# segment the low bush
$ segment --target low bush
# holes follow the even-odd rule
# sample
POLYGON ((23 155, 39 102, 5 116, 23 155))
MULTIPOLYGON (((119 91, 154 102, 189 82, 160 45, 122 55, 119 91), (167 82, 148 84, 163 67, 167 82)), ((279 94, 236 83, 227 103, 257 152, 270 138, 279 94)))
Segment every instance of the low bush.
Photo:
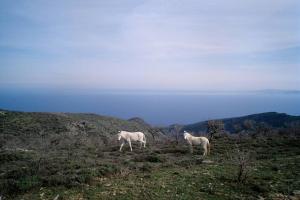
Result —
POLYGON ((189 153, 189 150, 185 148, 173 147, 169 147, 171 148, 165 148, 160 150, 156 150, 155 153, 166 154, 166 153, 179 154, 184 154, 189 153))
POLYGON ((163 157, 160 156, 155 154, 151 154, 153 155, 139 155, 134 157, 133 161, 138 162, 154 162, 152 163, 164 162, 165 158, 164 160, 163 157))
POLYGON ((140 168, 139 166, 139 170, 143 172, 151 172, 152 168, 152 166, 148 163, 144 163, 140 168))
POLYGON ((120 172, 120 167, 116 166, 118 165, 110 164, 105 164, 101 166, 97 169, 98 175, 102 176, 106 176, 115 174, 119 172, 120 172))

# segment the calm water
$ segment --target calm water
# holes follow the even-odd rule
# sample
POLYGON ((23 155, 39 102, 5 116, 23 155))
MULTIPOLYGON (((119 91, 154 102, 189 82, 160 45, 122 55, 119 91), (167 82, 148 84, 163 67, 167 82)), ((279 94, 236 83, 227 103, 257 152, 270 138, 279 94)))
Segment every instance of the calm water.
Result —
POLYGON ((83 95, 75 94, 59 94, 51 92, 50 93, 44 92, 4 92, 0 93, 0 108, 5 109, 24 111, 59 112, 84 112, 95 113, 103 115, 113 116, 125 119, 133 117, 141 117, 150 124, 161 125, 166 125, 176 123, 191 123, 209 119, 239 116, 244 115, 271 111, 282 112, 294 115, 300 115, 300 94, 87 94, 83 95))

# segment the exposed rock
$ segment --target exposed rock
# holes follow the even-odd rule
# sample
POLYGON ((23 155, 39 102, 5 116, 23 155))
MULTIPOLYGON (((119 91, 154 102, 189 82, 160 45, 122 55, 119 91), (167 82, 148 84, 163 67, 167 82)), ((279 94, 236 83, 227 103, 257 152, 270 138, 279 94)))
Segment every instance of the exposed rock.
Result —
POLYGON ((210 164, 214 163, 214 161, 210 160, 203 160, 202 163, 206 164, 210 164))

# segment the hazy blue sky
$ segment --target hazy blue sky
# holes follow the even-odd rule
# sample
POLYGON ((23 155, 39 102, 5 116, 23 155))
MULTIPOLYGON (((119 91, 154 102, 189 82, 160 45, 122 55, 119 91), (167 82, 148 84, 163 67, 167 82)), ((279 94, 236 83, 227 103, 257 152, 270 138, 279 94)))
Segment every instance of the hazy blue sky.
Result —
POLYGON ((31 88, 42 87, 65 88, 116 89, 192 90, 245 90, 268 89, 300 89, 300 0, 205 0, 151 0, 147 1, 139 0, 36 0, 0 0, 0 86, 8 88, 26 87, 31 88))

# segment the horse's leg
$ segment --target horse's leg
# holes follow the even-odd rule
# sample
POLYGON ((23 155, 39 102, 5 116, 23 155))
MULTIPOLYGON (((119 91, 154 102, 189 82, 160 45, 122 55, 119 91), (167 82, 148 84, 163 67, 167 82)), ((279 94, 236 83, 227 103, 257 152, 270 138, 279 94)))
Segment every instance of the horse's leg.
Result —
POLYGON ((143 138, 144 148, 146 147, 146 138, 144 134, 143 138))
POLYGON ((132 149, 131 140, 128 141, 131 151, 132 151, 132 149))
POLYGON ((192 142, 189 140, 188 141, 187 139, 188 145, 189 143, 190 153, 193 153, 193 149, 192 142))
POLYGON ((210 143, 207 143, 207 155, 210 155, 210 143))
POLYGON ((122 150, 123 144, 124 146, 124 141, 123 141, 120 147, 120 151, 119 149, 120 153, 122 150))
POLYGON ((204 151, 203 156, 206 156, 207 154, 207 145, 204 145, 203 147, 204 151))
POLYGON ((192 144, 188 145, 190 146, 190 153, 193 153, 193 148, 192 144))
POLYGON ((141 142, 140 140, 140 150, 142 148, 143 144, 142 140, 141 142))

